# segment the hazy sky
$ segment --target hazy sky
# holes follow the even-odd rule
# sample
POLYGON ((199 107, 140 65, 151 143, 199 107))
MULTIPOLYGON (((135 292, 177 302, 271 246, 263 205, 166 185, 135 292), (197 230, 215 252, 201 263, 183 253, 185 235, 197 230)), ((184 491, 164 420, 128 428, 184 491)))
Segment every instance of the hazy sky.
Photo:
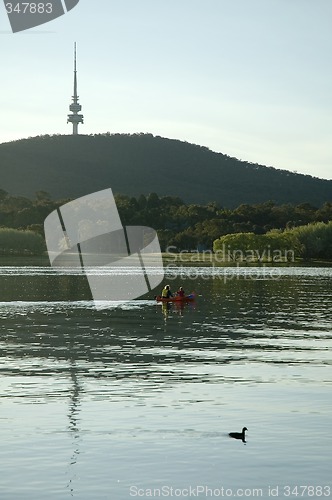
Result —
POLYGON ((73 42, 78 42, 78 86, 85 122, 79 129, 81 133, 117 132, 124 133, 145 132, 195 143, 241 159, 332 179, 332 0, 80 0, 80 4, 64 16, 32 30, 12 35, 4 6, 0 3, 0 58, 1 72, 0 115, 0 142, 43 134, 71 134, 71 125, 65 123, 72 94, 73 42))

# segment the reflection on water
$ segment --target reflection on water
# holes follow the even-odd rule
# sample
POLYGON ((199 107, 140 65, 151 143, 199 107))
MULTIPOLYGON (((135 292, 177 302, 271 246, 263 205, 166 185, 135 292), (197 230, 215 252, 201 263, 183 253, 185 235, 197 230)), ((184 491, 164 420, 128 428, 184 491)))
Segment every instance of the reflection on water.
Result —
POLYGON ((16 499, 54 498, 130 498, 130 485, 183 485, 200 480, 209 485, 246 487, 282 483, 296 483, 301 480, 316 484, 326 483, 331 441, 329 430, 331 411, 331 283, 332 271, 327 268, 284 268, 278 270, 279 276, 249 277, 248 268, 236 269, 226 269, 196 268, 183 269, 181 277, 168 276, 173 289, 181 285, 198 293, 197 302, 187 304, 158 304, 150 297, 100 310, 94 308, 85 277, 75 272, 63 272, 59 275, 49 268, 33 267, 25 268, 1 267, 0 331, 1 449, 4 477, 0 481, 1 498, 16 499), (245 424, 249 429, 245 456, 227 436, 234 426, 241 429, 245 424), (241 482, 235 471, 240 467, 243 472, 241 482))

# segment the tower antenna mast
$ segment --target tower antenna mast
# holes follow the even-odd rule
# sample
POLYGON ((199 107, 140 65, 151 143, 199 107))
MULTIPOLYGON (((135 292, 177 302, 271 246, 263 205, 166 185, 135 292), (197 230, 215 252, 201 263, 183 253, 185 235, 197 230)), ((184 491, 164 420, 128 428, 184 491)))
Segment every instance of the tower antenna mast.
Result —
POLYGON ((72 97, 73 101, 69 108, 71 112, 68 116, 67 123, 73 123, 73 135, 78 135, 78 126, 80 123, 84 124, 83 115, 78 113, 81 111, 82 107, 79 103, 79 97, 77 93, 77 58, 76 41, 74 47, 74 94, 72 97))

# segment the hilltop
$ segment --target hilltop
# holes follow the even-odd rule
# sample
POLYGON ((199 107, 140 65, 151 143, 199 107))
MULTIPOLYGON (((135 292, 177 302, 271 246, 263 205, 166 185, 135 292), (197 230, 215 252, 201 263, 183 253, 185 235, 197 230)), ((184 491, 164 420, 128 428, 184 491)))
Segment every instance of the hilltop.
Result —
POLYGON ((332 181, 238 160, 225 154, 216 153, 205 147, 148 134, 107 134, 93 135, 65 135, 41 136, 0 144, 0 188, 14 195, 33 197, 36 192, 41 190, 46 191, 54 198, 72 198, 110 187, 114 192, 134 196, 155 192, 159 195, 170 195, 179 197, 188 203, 206 203, 214 201, 225 207, 233 208, 243 203, 252 204, 272 200, 278 204, 288 203, 295 204, 307 202, 320 207, 324 202, 332 200, 332 181))

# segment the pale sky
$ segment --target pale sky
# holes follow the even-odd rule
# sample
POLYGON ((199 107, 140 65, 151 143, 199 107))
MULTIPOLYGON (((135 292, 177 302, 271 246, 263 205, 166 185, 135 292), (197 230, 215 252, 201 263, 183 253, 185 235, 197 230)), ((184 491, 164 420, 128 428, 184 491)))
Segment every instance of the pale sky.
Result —
POLYGON ((71 125, 66 123, 73 85, 73 43, 78 43, 78 87, 85 123, 79 127, 80 134, 145 132, 198 144, 243 160, 330 179, 332 174, 332 0, 80 0, 79 5, 65 15, 47 24, 22 33, 12 34, 3 1, 0 5, 0 64, 1 68, 0 101, 0 142, 44 134, 71 134, 71 125))

